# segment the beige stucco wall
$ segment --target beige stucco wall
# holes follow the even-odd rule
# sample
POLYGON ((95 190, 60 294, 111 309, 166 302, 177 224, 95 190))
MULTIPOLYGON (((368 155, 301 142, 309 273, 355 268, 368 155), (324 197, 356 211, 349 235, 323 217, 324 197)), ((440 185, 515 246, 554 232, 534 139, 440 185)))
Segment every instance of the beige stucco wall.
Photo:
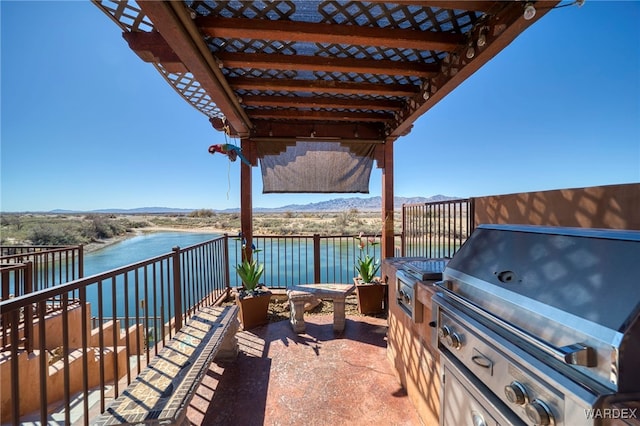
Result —
POLYGON ((474 218, 476 226, 484 223, 499 224, 522 224, 577 227, 640 230, 640 183, 557 190, 490 196, 474 198, 475 207, 474 218))
MULTIPOLYGON (((39 410, 40 406, 40 350, 35 350, 31 355, 22 350, 18 355, 20 402, 20 414, 24 415, 39 410)), ((69 322, 69 388, 72 394, 83 389, 83 378, 85 374, 82 359, 81 308, 76 304, 68 310, 69 322)), ((126 333, 121 331, 119 321, 115 322, 115 332, 117 339, 117 375, 119 379, 127 373, 127 357, 126 346, 128 333, 129 347, 129 355, 143 354, 145 349, 143 331, 141 327, 134 325, 128 328, 126 333)), ((0 422, 4 423, 11 420, 12 395, 11 390, 11 359, 10 352, 0 354, 0 422)), ((96 350, 99 346, 99 329, 89 330, 88 342, 89 346, 86 350, 88 387, 92 388, 100 385, 100 352, 96 350)), ((64 396, 64 362, 60 360, 48 367, 47 390, 48 404, 63 400, 64 396)), ((113 341, 114 323, 110 321, 102 325, 104 349, 102 353, 104 380, 110 383, 113 379, 115 370, 113 341)), ((62 345, 62 314, 57 312, 48 316, 45 321, 46 342, 45 347, 50 350, 62 345)), ((39 348, 38 331, 39 323, 34 324, 35 348, 39 348)), ((49 354, 43 355, 49 359, 49 354)))

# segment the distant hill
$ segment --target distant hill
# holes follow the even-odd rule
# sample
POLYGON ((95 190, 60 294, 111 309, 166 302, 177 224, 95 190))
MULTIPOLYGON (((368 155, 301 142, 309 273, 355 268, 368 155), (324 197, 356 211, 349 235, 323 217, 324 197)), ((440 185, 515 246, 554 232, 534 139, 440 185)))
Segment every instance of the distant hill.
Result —
MULTIPOLYGON (((292 204, 274 208, 262 208, 258 207, 254 208, 255 212, 308 212, 339 211, 354 209, 362 211, 376 211, 381 209, 381 196, 364 198, 360 197, 342 198, 329 200, 315 203, 303 204, 292 204)), ((66 214, 82 213, 91 214, 91 213, 102 214, 187 214, 197 209, 189 209, 162 207, 143 207, 131 209, 102 209, 87 211, 79 211, 58 209, 49 211, 50 214, 66 214)), ((430 197, 394 197, 394 208, 399 209, 403 205, 401 204, 434 202, 451 200, 460 198, 442 195, 437 195, 430 197)), ((222 213, 229 213, 238 212, 239 208, 219 210, 213 210, 222 213)))
MULTIPOLYGON (((355 197, 340 199, 334 199, 315 203, 303 204, 293 204, 275 208, 256 208, 255 211, 260 212, 273 212, 296 211, 304 212, 329 211, 340 211, 352 209, 356 209, 362 211, 376 211, 381 209, 382 204, 382 200, 380 196, 365 198, 355 197)), ((394 208, 399 209, 403 204, 432 202, 450 200, 458 198, 441 195, 438 195, 427 198, 423 197, 394 197, 394 208)))

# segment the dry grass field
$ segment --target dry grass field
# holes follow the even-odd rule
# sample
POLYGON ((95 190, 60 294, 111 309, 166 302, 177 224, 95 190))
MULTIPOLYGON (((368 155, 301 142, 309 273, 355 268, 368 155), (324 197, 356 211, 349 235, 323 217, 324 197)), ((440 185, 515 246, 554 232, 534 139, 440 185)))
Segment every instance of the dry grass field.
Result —
MULTIPOLYGON (((74 244, 100 245, 144 232, 153 232, 175 230, 190 232, 211 232, 237 235, 240 230, 240 213, 217 213, 207 210, 202 210, 187 214, 35 214, 2 213, 0 224, 0 243, 4 245, 35 244, 53 244, 57 245, 74 244)), ((380 234, 382 229, 382 220, 380 212, 363 212, 353 209, 347 211, 333 212, 300 212, 254 213, 254 235, 337 235, 380 234)), ((401 231, 401 212, 396 210, 394 217, 396 233, 401 231)))

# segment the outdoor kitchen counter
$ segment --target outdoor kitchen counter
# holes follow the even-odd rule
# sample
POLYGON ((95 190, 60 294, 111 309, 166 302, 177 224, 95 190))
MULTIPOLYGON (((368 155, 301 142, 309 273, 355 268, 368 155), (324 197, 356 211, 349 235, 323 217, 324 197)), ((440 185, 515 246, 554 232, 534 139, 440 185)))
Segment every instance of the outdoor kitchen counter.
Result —
POLYGON ((388 322, 389 322, 387 355, 395 370, 398 379, 407 392, 408 396, 421 417, 423 424, 431 425, 438 424, 440 405, 440 394, 439 364, 438 351, 431 346, 431 336, 432 330, 429 324, 431 320, 431 298, 434 290, 429 282, 416 281, 416 292, 419 303, 414 306, 422 312, 417 312, 418 317, 422 316, 422 322, 414 322, 411 317, 397 304, 396 272, 403 269, 404 265, 413 261, 426 261, 424 257, 386 258, 382 264, 382 279, 388 279, 389 299, 388 303, 389 309, 388 322))

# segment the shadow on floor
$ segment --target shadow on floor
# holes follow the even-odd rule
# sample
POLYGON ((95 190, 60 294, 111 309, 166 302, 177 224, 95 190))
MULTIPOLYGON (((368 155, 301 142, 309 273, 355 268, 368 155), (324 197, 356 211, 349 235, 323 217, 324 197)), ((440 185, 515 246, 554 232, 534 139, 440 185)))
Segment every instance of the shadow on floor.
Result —
POLYGON ((305 334, 296 335, 287 321, 273 323, 238 333, 241 353, 234 362, 214 362, 189 407, 188 417, 192 424, 223 425, 421 425, 419 417, 398 381, 386 356, 386 320, 372 317, 348 317, 344 333, 335 333, 332 328, 332 315, 306 316, 307 328, 305 334))

